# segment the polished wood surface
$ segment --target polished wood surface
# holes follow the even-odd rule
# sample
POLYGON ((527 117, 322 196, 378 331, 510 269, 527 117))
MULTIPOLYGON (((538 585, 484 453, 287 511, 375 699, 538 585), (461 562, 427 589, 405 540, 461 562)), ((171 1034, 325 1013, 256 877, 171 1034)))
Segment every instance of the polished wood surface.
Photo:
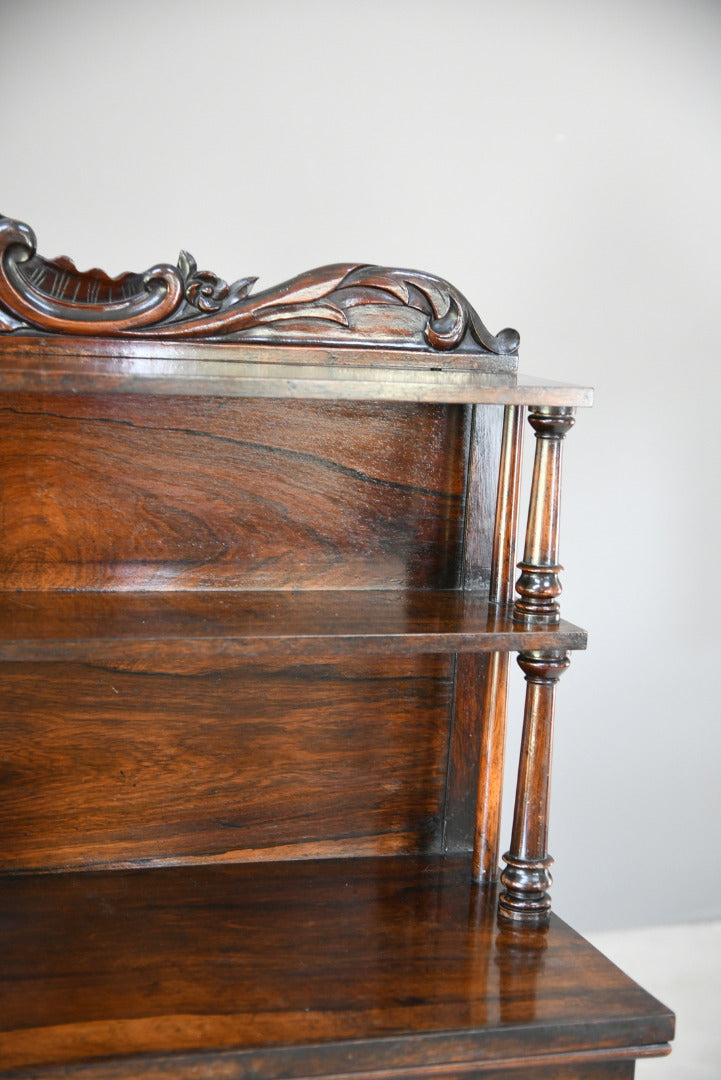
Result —
POLYGON ((459 583, 470 415, 464 407, 436 405, 199 399, 36 394, 0 396, 0 469, 3 479, 3 528, 0 532, 0 581, 4 590, 177 590, 452 587, 459 583))
POLYGON ((431 274, 349 263, 323 267, 259 293, 250 277, 229 285, 183 252, 178 262, 115 278, 37 255, 32 229, 0 218, 0 1077, 23 1080, 632 1080, 635 1058, 667 1053, 674 1017, 549 912, 548 802, 555 684, 571 649, 585 648, 586 632, 559 618, 557 561, 561 439, 576 407, 592 403, 589 389, 516 374, 518 334, 491 334, 457 288, 431 274), (528 684, 512 837, 500 894, 496 883, 509 655, 517 650, 528 684), (519 602, 511 605, 524 407, 538 436, 519 602))
POLYGON ((574 423, 574 410, 570 408, 548 408, 531 409, 529 420, 535 433, 535 454, 523 559, 519 566, 521 573, 515 586, 518 594, 515 604, 517 617, 534 623, 543 622, 553 623, 560 619, 559 597, 562 590, 559 578, 562 567, 558 563, 561 493, 561 472, 563 439, 574 423))
POLYGON ((453 667, 449 656, 394 657, 391 671, 382 656, 301 663, 289 655, 260 663, 211 664, 193 657, 192 643, 169 663, 151 653, 140 664, 128 659, 92 666, 72 662, 0 664, 0 853, 2 868, 18 870, 216 860, 290 859, 325 854, 377 854, 439 850, 442 838, 453 667))
POLYGON ((143 661, 152 666, 176 664, 190 669, 209 666, 215 660, 276 657, 304 658, 360 654, 401 654, 558 648, 585 649, 586 631, 564 621, 553 627, 523 627, 514 622, 512 606, 496 607, 481 595, 454 590, 382 590, 351 590, 125 593, 0 593, 0 661, 43 661, 66 660, 120 665, 143 661))
MULTIPOLYGON (((478 685, 484 685, 480 731, 479 760, 473 852, 473 873, 475 881, 484 882, 496 881, 499 870, 503 778, 504 774, 509 661, 509 650, 497 650, 489 658, 487 675, 478 685)), ((513 581, 521 479, 523 410, 520 406, 505 406, 497 475, 497 491, 492 542, 492 554, 489 581, 489 601, 499 612, 502 605, 509 605, 513 592, 513 581)))
POLYGON ((492 893, 471 884, 469 859, 443 858, 312 861, 284 864, 5 878, 0 889, 0 1067, 3 1071, 52 1068, 50 1075, 84 1061, 83 1076, 155 1076, 167 1068, 173 1076, 232 1075, 239 1078, 326 1075, 433 1066, 444 1075, 488 1068, 526 1054, 529 1064, 575 1064, 576 1076, 604 1055, 622 1058, 641 1045, 661 1054, 673 1032, 673 1016, 558 919, 541 931, 515 931, 497 927, 492 893))
MULTIPOLYGON (((506 865, 501 877, 504 888, 499 901, 499 912, 504 918, 534 922, 545 919, 550 911, 551 899, 548 890, 553 881, 549 869, 553 861, 548 851, 548 826, 550 802, 550 778, 556 683, 569 663, 568 655, 563 649, 521 651, 518 659, 527 683, 511 842, 510 849, 502 856, 506 865)), ((529 412, 529 421, 535 433, 535 452, 523 560, 517 565, 521 572, 516 585, 515 619, 527 625, 554 625, 560 621, 560 566, 558 562, 561 491, 562 442, 575 420, 573 407, 536 407, 529 412)))
POLYGON ((0 340, 0 392, 30 392, 174 395, 223 397, 480 403, 493 404, 590 406, 593 395, 589 388, 526 375, 494 374, 479 370, 477 358, 444 353, 429 359, 407 350, 359 350, 310 346, 276 346, 108 341, 101 339, 16 338, 0 340))
POLYGON ((548 829, 550 802, 550 781, 555 691, 557 682, 570 663, 565 652, 520 653, 518 661, 527 682, 522 737, 510 849, 503 856, 506 866, 500 878, 504 888, 499 900, 499 912, 507 918, 533 921, 545 919, 550 911, 551 900, 547 890, 552 882, 549 868, 553 861, 548 852, 548 829))
POLYGON ((307 271, 279 285, 254 293, 255 277, 246 277, 229 284, 212 271, 199 269, 195 259, 183 249, 176 265, 160 262, 143 273, 128 272, 113 279, 98 268, 80 272, 67 256, 49 260, 38 253, 34 231, 25 223, 0 215, 0 335, 33 333, 191 341, 220 340, 239 342, 247 339, 283 343, 315 342, 360 345, 370 349, 390 345, 442 353, 459 349, 476 354, 487 370, 516 370, 519 333, 508 328, 493 336, 465 297, 446 280, 424 272, 358 263, 338 263, 307 271))

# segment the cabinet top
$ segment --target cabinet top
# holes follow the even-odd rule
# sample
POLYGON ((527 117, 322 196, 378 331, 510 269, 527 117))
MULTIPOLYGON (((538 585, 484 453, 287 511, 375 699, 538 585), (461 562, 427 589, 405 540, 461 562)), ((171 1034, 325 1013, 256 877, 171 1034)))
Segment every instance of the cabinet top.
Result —
POLYGON ((514 373, 490 373, 480 369, 465 357, 443 355, 430 363, 407 351, 376 349, 332 349, 319 347, 212 344, 188 345, 184 343, 41 337, 28 337, 0 340, 0 392, 105 393, 175 395, 206 397, 246 397, 510 404, 537 406, 587 406, 592 404, 592 389, 514 373))
POLYGON ((243 278, 230 285, 210 271, 199 270, 193 257, 182 250, 177 265, 159 263, 142 273, 128 273, 112 278, 101 270, 79 271, 67 256, 49 260, 39 255, 33 230, 24 223, 0 216, 0 391, 100 392, 338 399, 516 403, 538 405, 587 405, 592 400, 589 389, 517 376, 519 335, 509 328, 492 335, 467 300, 451 283, 427 273, 358 263, 335 264, 310 271, 272 288, 253 294, 254 277, 243 278))

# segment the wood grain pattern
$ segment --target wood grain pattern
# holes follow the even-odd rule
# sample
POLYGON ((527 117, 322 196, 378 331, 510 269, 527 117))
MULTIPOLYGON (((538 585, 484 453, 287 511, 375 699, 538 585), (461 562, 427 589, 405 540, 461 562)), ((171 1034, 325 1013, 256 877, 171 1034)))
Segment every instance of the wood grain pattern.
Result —
MULTIPOLYGON (((494 881, 498 877, 503 781, 504 777, 509 658, 508 650, 491 653, 483 686, 483 703, 479 724, 480 734, 478 778, 473 850, 473 872, 475 880, 482 882, 494 881)), ((496 607, 497 617, 501 617, 502 605, 508 604, 513 594, 513 579, 521 473, 523 409, 517 406, 505 406, 500 444, 489 587, 489 601, 496 607)))
POLYGON ((264 857, 291 857, 296 844, 299 854, 423 851, 439 848, 452 672, 448 657, 397 658, 390 673, 379 659, 293 666, 288 660, 265 665, 243 664, 198 675, 162 672, 141 673, 71 664, 8 664, 0 666, 0 867, 17 870, 225 857, 229 860, 264 857))
POLYGON ((508 652, 494 651, 487 657, 485 678, 478 685, 483 687, 482 698, 477 707, 480 717, 480 735, 478 751, 477 794, 474 809, 473 872, 475 880, 482 883, 496 880, 499 874, 500 837, 505 757, 508 678, 510 659, 508 652))
POLYGON ((457 653, 455 659, 453 718, 450 736, 444 836, 444 850, 450 853, 469 852, 472 847, 477 795, 483 690, 487 680, 489 653, 476 652, 457 653))
MULTIPOLYGON (((476 653, 458 653, 455 663, 453 714, 450 741, 443 849, 448 852, 466 852, 472 847, 481 739, 481 704, 488 671, 488 657, 476 653)), ((485 598, 488 594, 492 568, 493 521, 496 513, 502 412, 498 407, 477 405, 473 407, 467 476, 463 558, 461 575, 463 591, 468 595, 478 591, 485 598)), ((495 624, 495 611, 488 607, 487 628, 495 624)))
POLYGON ((504 410, 495 405, 477 405, 473 407, 467 473, 462 576, 463 588, 470 591, 480 591, 488 594, 490 590, 493 552, 494 522, 497 506, 501 440, 504 410))
POLYGON ((183 252, 178 263, 116 278, 37 255, 32 229, 0 216, 0 1078, 20 1080, 631 1080, 636 1057, 667 1053, 674 1017, 549 913, 547 832, 553 688, 570 648, 585 648, 585 632, 559 619, 555 604, 560 440, 577 406, 592 402, 589 389, 516 375, 517 334, 492 335, 456 288, 428 274, 351 263, 324 267, 257 294, 250 278, 229 285, 183 252), (512 841, 500 900, 494 883, 509 650, 517 650, 529 684, 512 841), (522 408, 528 404, 538 440, 525 559, 515 612, 510 598, 522 408), (476 861, 469 858, 476 819, 476 861))
POLYGON ((465 412, 457 407, 219 400, 23 395, 0 402, 0 470, 3 476, 0 581, 6 590, 101 589, 112 590, 328 588, 451 587, 458 583, 468 427, 465 412))
POLYGON ((178 1080, 229 1067, 236 1078, 326 1075, 435 1066, 441 1076, 497 1066, 523 1054, 530 1065, 571 1063, 583 1077, 584 1053, 594 1062, 627 1056, 631 1046, 659 1052, 674 1030, 671 1014, 556 918, 548 930, 520 935, 497 929, 493 908, 471 882, 469 860, 439 859, 337 860, 257 867, 226 867, 6 878, 0 890, 0 1070, 90 1063, 93 1078, 115 1074, 102 1061, 108 1056, 136 1078, 154 1076, 167 1063, 178 1080))

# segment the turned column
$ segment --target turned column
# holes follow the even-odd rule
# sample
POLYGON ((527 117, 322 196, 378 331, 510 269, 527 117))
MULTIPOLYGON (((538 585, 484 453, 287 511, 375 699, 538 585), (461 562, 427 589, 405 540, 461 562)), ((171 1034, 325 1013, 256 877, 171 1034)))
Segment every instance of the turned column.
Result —
POLYGON ((536 434, 536 448, 523 561, 518 564, 521 573, 516 585, 517 594, 514 616, 517 620, 549 623, 559 622, 560 611, 557 599, 561 591, 559 574, 562 569, 558 561, 562 440, 574 422, 574 409, 567 407, 538 407, 529 412, 529 421, 536 434))
POLYGON ((500 878, 504 889, 499 900, 499 912, 506 917, 528 921, 543 921, 550 911, 551 901, 547 891, 553 881, 549 869, 553 861, 547 850, 548 818, 555 686, 564 670, 569 666, 568 656, 562 652, 531 652, 518 655, 518 662, 525 675, 527 686, 512 834, 510 849, 503 857, 506 866, 500 878))
MULTIPOLYGON (((510 849, 503 857, 506 866, 501 876, 503 891, 499 900, 499 912, 503 917, 530 922, 543 922, 549 914, 551 902, 547 891, 552 880, 549 868, 552 863, 547 847, 552 741, 556 683, 569 664, 567 653, 559 650, 529 651, 519 654, 518 661, 527 683, 522 738, 510 849)), ((529 412, 529 421, 537 437, 523 561, 518 565, 521 573, 516 585, 517 597, 513 618, 529 627, 552 625, 560 620, 558 597, 561 591, 558 557, 562 440, 574 421, 574 409, 567 407, 538 407, 529 412)))

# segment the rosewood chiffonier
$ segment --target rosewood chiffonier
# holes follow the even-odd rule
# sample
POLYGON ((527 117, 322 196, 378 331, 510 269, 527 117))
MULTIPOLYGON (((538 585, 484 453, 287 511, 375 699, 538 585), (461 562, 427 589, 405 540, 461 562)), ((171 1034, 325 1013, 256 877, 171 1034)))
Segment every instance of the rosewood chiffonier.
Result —
POLYGON ((29 226, 0 217, 0 1076, 49 1080, 457 1080, 630 1080, 637 1057, 667 1053, 674 1017, 550 911, 547 830, 555 686, 586 633, 560 617, 558 546, 562 444, 578 408, 591 404, 588 389, 517 374, 518 335, 509 329, 493 336, 454 286, 425 273, 358 264, 328 265, 261 292, 248 277, 230 286, 189 257, 116 278, 39 255, 29 226), (507 688, 516 654, 527 688, 514 814, 509 841, 499 844, 507 688), (519 522, 521 440, 526 412, 535 445, 528 512, 519 522))

